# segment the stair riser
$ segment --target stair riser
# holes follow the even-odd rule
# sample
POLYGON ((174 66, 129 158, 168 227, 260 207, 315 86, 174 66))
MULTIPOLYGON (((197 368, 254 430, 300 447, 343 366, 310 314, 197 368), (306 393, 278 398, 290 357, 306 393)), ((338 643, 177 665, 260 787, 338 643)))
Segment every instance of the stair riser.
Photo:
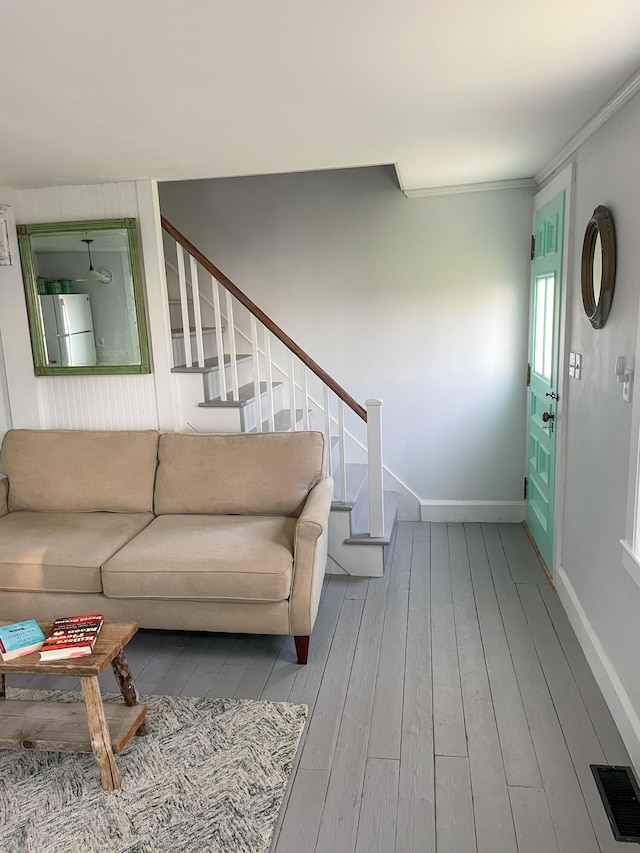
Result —
POLYGON ((366 513, 366 525, 368 523, 369 499, 368 476, 364 481, 360 489, 352 510, 350 514, 351 535, 355 532, 357 527, 357 523, 360 519, 363 513, 366 513))
MULTIPOLYGON (((203 341, 204 355, 205 359, 216 357, 217 353, 216 332, 207 330, 203 334, 203 341)), ((182 365, 186 364, 186 357, 183 337, 172 337, 172 345, 174 365, 182 365)), ((196 337, 193 333, 191 336, 191 357, 193 363, 197 363, 198 356, 197 352, 196 337)))
POLYGON ((330 514, 328 536, 328 552, 330 557, 350 575, 370 577, 383 577, 384 568, 385 546, 373 545, 361 546, 344 544, 344 540, 349 537, 349 512, 332 510, 330 514))
MULTIPOLYGON (((274 419, 275 431, 280 432, 286 432, 299 431, 304 429, 304 421, 298 410, 297 411, 298 416, 295 421, 295 427, 291 428, 291 417, 289 409, 285 409, 274 413, 274 419), (286 426, 283 425, 283 421, 286 421, 286 426)), ((269 432, 269 425, 263 418, 262 431, 265 432, 269 432)), ((313 428, 310 423, 310 428, 313 428)))
MULTIPOLYGON (((209 401, 221 396, 220 381, 219 370, 214 370, 204 375, 204 401, 209 401)), ((240 387, 253 381, 252 359, 245 359, 237 362, 238 378, 238 386, 240 387)), ((231 364, 225 365, 225 377, 227 389, 227 393, 231 392, 232 384, 232 373, 231 364)))
MULTIPOLYGON (((182 310, 180 301, 179 298, 171 299, 169 303, 169 311, 171 326, 173 329, 182 327, 182 310)), ((201 308, 201 316, 202 326, 215 325, 215 313, 213 309, 202 301, 200 308, 201 308)), ((188 317, 190 326, 194 326, 195 322, 193 304, 190 300, 188 303, 188 317)))
POLYGON ((240 410, 233 408, 208 409, 197 406, 202 397, 202 374, 179 373, 173 374, 177 392, 180 417, 180 429, 188 432, 194 430, 198 432, 241 432, 240 410))
POLYGON ((196 407, 197 412, 189 423, 196 427, 198 432, 211 433, 238 433, 243 432, 240 414, 240 410, 231 408, 223 409, 216 409, 196 407))
MULTIPOLYGON (((256 429, 258 423, 267 419, 268 415, 268 395, 265 393, 261 395, 261 417, 258 417, 257 407, 254 401, 241 409, 241 423, 243 432, 249 432, 256 429)), ((276 412, 283 408, 283 385, 273 390, 274 412, 276 412)))

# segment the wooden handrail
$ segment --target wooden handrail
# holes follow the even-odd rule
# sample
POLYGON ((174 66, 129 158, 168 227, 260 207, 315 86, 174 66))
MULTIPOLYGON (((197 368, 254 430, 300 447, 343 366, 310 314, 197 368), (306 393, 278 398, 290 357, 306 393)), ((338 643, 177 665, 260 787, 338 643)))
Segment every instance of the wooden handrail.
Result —
POLYGON ((368 421, 366 409, 359 404, 297 344, 247 296, 205 256, 176 228, 165 217, 161 215, 161 223, 163 230, 167 233, 190 254, 228 291, 241 303, 276 337, 292 352, 353 411, 364 421, 368 421))

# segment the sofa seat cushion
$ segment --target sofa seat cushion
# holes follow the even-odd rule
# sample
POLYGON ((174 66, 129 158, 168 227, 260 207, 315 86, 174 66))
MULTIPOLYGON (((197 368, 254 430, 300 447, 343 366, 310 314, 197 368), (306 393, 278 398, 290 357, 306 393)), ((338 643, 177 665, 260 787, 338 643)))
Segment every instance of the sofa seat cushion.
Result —
POLYGON ((158 516, 147 528, 106 563, 102 571, 104 592, 108 597, 267 602, 282 601, 289 597, 292 577, 295 518, 276 516, 216 516, 189 514, 158 516))
POLYGON ((88 513, 50 512, 13 512, 0 518, 0 590, 92 593, 102 591, 100 567, 128 541, 147 526, 154 516, 150 513, 125 514, 104 512, 88 513))

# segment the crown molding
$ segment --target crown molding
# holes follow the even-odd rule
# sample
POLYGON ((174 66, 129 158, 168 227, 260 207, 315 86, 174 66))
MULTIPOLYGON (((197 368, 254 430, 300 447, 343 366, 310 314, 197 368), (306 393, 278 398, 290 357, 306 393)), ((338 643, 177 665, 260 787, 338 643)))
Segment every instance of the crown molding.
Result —
POLYGON ((403 189, 404 194, 408 198, 434 197, 491 191, 498 191, 523 188, 535 187, 537 184, 533 178, 522 178, 508 180, 455 185, 435 187, 408 189, 403 189))
POLYGON ((536 184, 540 184, 548 178, 569 158, 628 101, 640 90, 640 68, 594 115, 543 168, 535 177, 536 184))
POLYGON ((395 162, 394 165, 396 176, 400 190, 404 193, 405 191, 404 183, 401 172, 399 163, 395 162))

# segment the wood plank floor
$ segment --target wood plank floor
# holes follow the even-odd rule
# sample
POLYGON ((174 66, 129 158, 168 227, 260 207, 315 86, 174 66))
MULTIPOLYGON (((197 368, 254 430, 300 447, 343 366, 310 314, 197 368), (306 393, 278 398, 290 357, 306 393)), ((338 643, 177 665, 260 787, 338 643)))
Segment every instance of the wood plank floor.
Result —
MULTIPOLYGON (((519 525, 432 524, 401 522, 384 579, 353 579, 336 575, 327 577, 306 668, 297 666, 292 638, 140 631, 126 650, 141 693, 301 701, 309 706, 309 719, 271 853, 592 853, 618 850, 588 767, 592 763, 630 764, 619 735, 560 604, 519 525)), ((42 677, 8 680, 10 686, 75 688, 75 681, 42 677)), ((106 691, 115 688, 109 671, 101 677, 106 691)))

